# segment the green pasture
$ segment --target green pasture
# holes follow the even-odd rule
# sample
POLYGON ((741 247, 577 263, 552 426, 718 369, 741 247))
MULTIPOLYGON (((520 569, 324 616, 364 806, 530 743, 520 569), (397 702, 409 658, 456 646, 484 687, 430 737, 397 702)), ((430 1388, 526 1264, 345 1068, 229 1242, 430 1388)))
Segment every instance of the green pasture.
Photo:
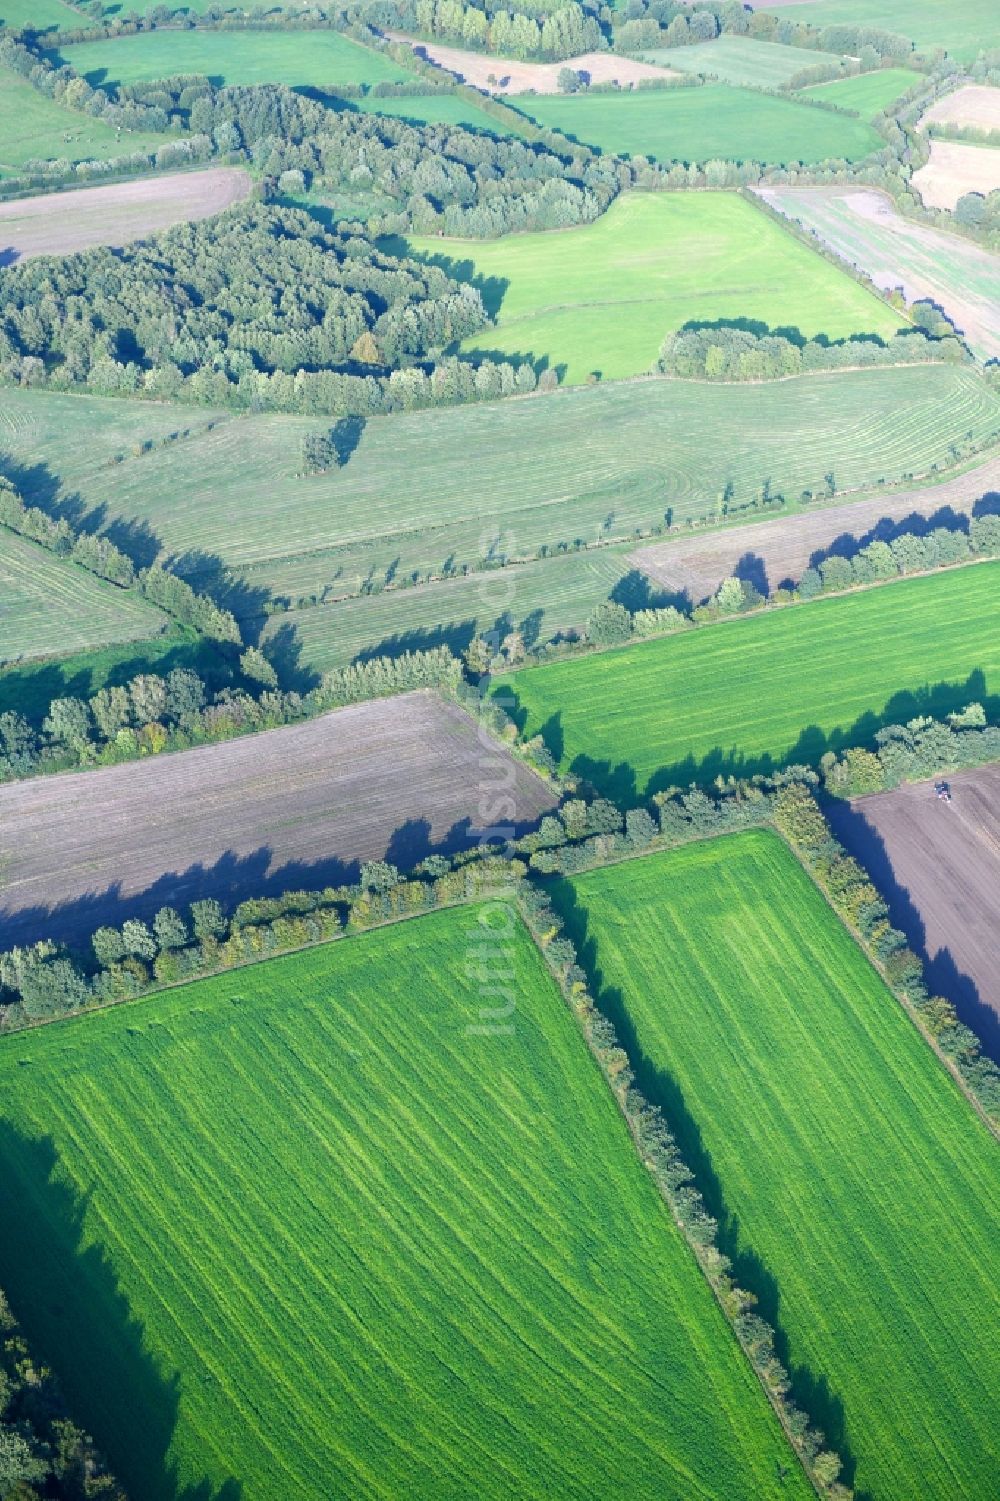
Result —
POLYGON ((657 590, 627 559, 628 543, 613 547, 567 554, 499 570, 413 588, 398 588, 372 596, 358 596, 272 616, 266 634, 272 640, 291 630, 300 645, 303 664, 319 672, 347 664, 363 655, 389 655, 446 643, 458 654, 476 634, 494 633, 499 643, 512 628, 520 629, 528 646, 582 627, 595 607, 612 596, 622 598, 634 608, 658 602, 657 590))
POLYGON ((815 764, 826 750, 871 743, 878 728, 926 713, 944 714, 973 701, 989 701, 995 718, 1000 714, 1000 637, 995 626, 1000 590, 1000 562, 901 580, 882 587, 759 614, 669 637, 518 672, 502 689, 515 692, 529 735, 541 730, 560 761, 624 800, 674 784, 712 781, 718 773, 743 775, 791 763, 815 764))
POLYGON ((715 159, 781 164, 799 161, 809 165, 832 157, 859 161, 884 144, 869 124, 857 119, 809 107, 796 100, 716 83, 698 87, 564 95, 514 96, 508 101, 540 125, 564 133, 574 140, 612 154, 649 156, 664 162, 702 163, 715 159))
POLYGON ((64 158, 72 163, 85 160, 105 160, 135 151, 153 151, 168 138, 162 134, 123 130, 119 136, 112 127, 83 113, 63 107, 40 92, 13 71, 0 66, 0 176, 14 174, 29 160, 48 160, 64 158))
POLYGON ((840 54, 808 50, 725 33, 712 41, 670 48, 653 49, 642 53, 643 59, 681 72, 712 75, 724 84, 763 88, 780 88, 802 69, 821 63, 836 64, 840 62, 840 54))
POLYGON ((608 1012, 630 1042, 642 1089, 660 1103, 714 1215, 741 1282, 759 1295, 761 1311, 780 1328, 795 1393, 847 1463, 847 1478, 866 1501, 925 1501, 928 1497, 985 1498, 993 1493, 997 1471, 995 1395, 1000 1378, 1000 1148, 784 844, 773 833, 756 831, 582 875, 565 893, 570 932, 584 942, 608 1012))
MULTIPOLYGON (((69 696, 88 699, 103 687, 124 684, 137 675, 148 672, 165 674, 178 666, 195 670, 214 687, 221 687, 232 679, 232 669, 214 643, 198 636, 192 628, 173 626, 157 610, 151 613, 169 627, 156 637, 35 660, 20 660, 0 668, 0 713, 13 709, 39 725, 54 698, 69 696)), ((39 630, 52 629, 54 612, 40 617, 39 630)))
POLYGON ((350 101, 348 107, 372 114, 383 114, 419 124, 448 124, 504 136, 514 134, 506 126, 458 94, 442 90, 424 95, 400 97, 371 96, 350 101))
POLYGON ((628 1495, 631 1501, 803 1501, 810 1492, 758 1383, 645 1170, 569 1013, 514 915, 498 950, 476 908, 463 908, 265 964, 0 1043, 0 1278, 35 1350, 57 1370, 76 1417, 93 1433, 132 1495, 151 1501, 207 1496, 255 1501, 418 1497, 443 1501, 628 1495), (474 979, 482 954, 501 955, 502 990, 474 979))
POLYGON ((929 50, 940 46, 962 61, 972 62, 980 50, 1000 47, 1000 11, 993 0, 804 0, 801 4, 783 5, 779 13, 783 19, 819 27, 843 23, 880 28, 910 38, 918 49, 929 50))
POLYGON ((136 83, 183 74, 202 74, 228 85, 272 83, 316 87, 411 80, 413 76, 382 54, 332 30, 266 31, 156 30, 150 33, 75 44, 62 50, 58 57, 94 84, 136 83))
POLYGON ((857 112, 863 119, 870 119, 885 109, 909 89, 922 80, 923 75, 906 68, 892 68, 872 72, 813 86, 803 91, 801 96, 826 101, 857 112))
POLYGON ((35 544, 0 527, 0 667, 23 658, 40 658, 118 643, 135 641, 156 634, 167 626, 167 616, 135 594, 106 583, 70 561, 63 560, 35 544))
POLYGON ((903 321, 873 294, 789 234, 753 204, 733 193, 677 193, 623 194, 594 224, 562 231, 515 235, 488 242, 415 237, 406 241, 412 251, 479 287, 498 322, 463 342, 463 351, 486 350, 554 366, 568 383, 582 382, 594 370, 607 379, 645 373, 655 366, 665 335, 692 321, 749 319, 773 327, 795 327, 808 337, 824 334, 834 339, 862 332, 891 336, 903 321))
POLYGON ((872 191, 866 195, 847 188, 798 189, 780 186, 761 190, 771 205, 804 227, 845 260, 867 272, 883 289, 904 286, 908 300, 927 298, 938 303, 962 333, 971 350, 983 361, 1000 358, 1000 257, 954 234, 916 223, 898 213, 889 200, 872 191))
POLYGON ((91 25, 89 18, 62 0, 0 0, 0 26, 16 30, 29 26, 40 33, 59 30, 74 30, 91 25))
POLYGON ((888 483, 954 465, 958 444, 1000 439, 1000 401, 977 371, 943 365, 836 373, 771 384, 720 386, 660 379, 568 390, 530 398, 372 418, 344 467, 323 476, 302 477, 301 443, 319 419, 273 415, 222 416, 199 407, 10 389, 0 392, 0 444, 6 466, 29 502, 55 492, 106 518, 128 520, 150 557, 194 552, 221 558, 242 571, 250 586, 281 595, 354 592, 371 571, 403 574, 492 557, 522 557, 545 545, 634 536, 636 529, 713 513, 728 485, 731 508, 750 503, 766 480, 793 505, 804 489, 823 494, 828 472, 842 490, 888 483), (131 451, 146 440, 158 445, 138 458, 131 451), (191 435, 161 443, 172 431, 191 435))

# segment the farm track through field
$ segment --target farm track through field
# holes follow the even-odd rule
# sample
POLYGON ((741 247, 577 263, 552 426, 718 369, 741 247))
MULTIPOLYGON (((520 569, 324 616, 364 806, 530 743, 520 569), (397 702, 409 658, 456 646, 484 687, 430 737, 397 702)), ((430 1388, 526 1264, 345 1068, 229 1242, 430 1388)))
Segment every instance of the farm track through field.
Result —
POLYGON ((178 223, 196 221, 216 214, 247 196, 252 185, 249 173, 237 168, 212 168, 58 193, 0 204, 0 263, 41 255, 63 255, 98 245, 120 246, 178 223))
POLYGON ((695 605, 715 592, 724 579, 735 573, 753 582, 764 594, 786 583, 797 583, 805 569, 831 555, 852 556, 860 547, 877 538, 889 538, 907 530, 921 531, 938 524, 952 525, 976 511, 1000 510, 1000 453, 962 475, 942 483, 895 494, 874 496, 698 536, 683 537, 636 549, 629 560, 664 589, 683 594, 695 605))
POLYGON ((1000 1061, 1000 766, 993 765, 948 776, 952 802, 938 800, 931 781, 904 785, 891 791, 829 805, 828 816, 839 838, 863 864, 890 905, 891 919, 925 961, 929 988, 955 1004, 963 1021, 978 1033, 994 1057, 1000 1061))
POLYGON ((462 710, 427 690, 343 708, 302 724, 142 761, 0 786, 0 863, 5 873, 0 905, 0 949, 50 934, 73 941, 87 938, 98 925, 212 895, 228 901, 298 886, 314 888, 355 878, 358 861, 386 857, 406 870, 434 849, 451 850, 475 844, 487 821, 528 828, 556 799, 537 776, 487 737, 462 710))

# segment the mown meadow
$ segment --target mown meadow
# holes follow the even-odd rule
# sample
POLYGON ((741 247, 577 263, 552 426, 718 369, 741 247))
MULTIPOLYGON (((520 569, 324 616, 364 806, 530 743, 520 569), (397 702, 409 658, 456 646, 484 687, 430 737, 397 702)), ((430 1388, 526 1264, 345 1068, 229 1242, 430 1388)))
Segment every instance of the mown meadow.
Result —
POLYGON ((701 86, 571 95, 513 96, 509 101, 537 123, 605 152, 628 156, 645 155, 665 161, 704 162, 717 159, 782 165, 791 162, 816 163, 832 157, 858 160, 881 147, 881 139, 867 122, 808 106, 791 97, 783 98, 720 83, 701 86))
POLYGON ((847 1477, 865 1501, 921 1501, 930 1496, 984 1498, 994 1493, 996 1474, 996 1393, 1000 1379, 1000 1241, 1000 1148, 782 841, 771 833, 754 831, 576 877, 557 901, 596 981, 595 992, 638 1065, 640 1087, 665 1110, 745 1284, 779 1328, 796 1390, 847 1463, 847 1477))
POLYGON ((803 91, 802 96, 828 101, 842 108, 854 110, 865 120, 884 110, 909 89, 922 81, 922 75, 912 70, 903 68, 888 68, 813 86, 803 91))
POLYGON ((490 242, 415 237, 407 242, 410 249, 480 287, 497 323, 466 339, 462 349, 495 351, 555 366, 569 383, 580 382, 593 372, 610 379, 651 371, 666 336, 688 322, 747 319, 773 327, 795 328, 806 337, 844 338, 858 333, 891 337, 904 321, 871 293, 791 236, 750 202, 732 193, 634 193, 620 197, 596 223, 560 232, 517 235, 490 242))
POLYGON ((737 35, 724 34, 711 41, 642 51, 644 59, 681 72, 708 75, 722 83, 747 87, 780 88, 805 68, 820 64, 834 65, 840 62, 839 54, 810 49, 807 54, 801 49, 737 35))
POLYGON ((476 909, 465 907, 290 957, 1 1043, 0 1281, 20 1309, 33 1345, 55 1364, 78 1414, 106 1448, 131 1494, 155 1501, 203 1494, 268 1501, 276 1497, 560 1497, 703 1498, 798 1501, 811 1494, 762 1391, 644 1168, 572 1018, 520 923, 503 933, 500 981, 474 978, 498 951, 476 909))
POLYGON ((994 627, 1000 590, 1000 564, 988 563, 893 582, 888 585, 758 614, 669 637, 529 669, 502 680, 499 691, 514 698, 528 735, 541 731, 560 762, 616 796, 631 800, 674 783, 711 782, 719 773, 742 775, 790 763, 816 764, 826 750, 871 743, 881 725, 905 721, 923 712, 951 713, 972 700, 989 700, 995 710, 1000 692, 1000 636, 994 627))

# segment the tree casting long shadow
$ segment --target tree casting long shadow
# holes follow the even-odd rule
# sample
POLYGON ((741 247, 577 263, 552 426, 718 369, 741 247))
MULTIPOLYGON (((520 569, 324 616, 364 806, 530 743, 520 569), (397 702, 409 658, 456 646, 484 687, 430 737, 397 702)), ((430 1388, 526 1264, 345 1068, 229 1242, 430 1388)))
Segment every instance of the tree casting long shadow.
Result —
POLYGON ((90 1432, 130 1495, 149 1501, 240 1501, 244 1487, 233 1477, 217 1487, 210 1480, 182 1486, 169 1453, 179 1416, 181 1385, 178 1373, 164 1371, 150 1352, 143 1325, 133 1313, 105 1249, 92 1239, 86 1216, 89 1196, 79 1196, 60 1173, 58 1155, 52 1137, 29 1137, 8 1121, 0 1121, 0 1277, 32 1351, 53 1367, 75 1419, 90 1432))
MULTIPOLYGON (((831 1389, 825 1376, 790 1360, 788 1338, 780 1322, 781 1289, 777 1279, 743 1235, 738 1215, 727 1206, 722 1185, 699 1127, 678 1081, 654 1062, 643 1049, 621 989, 608 985, 598 963, 597 942, 588 932, 588 913, 570 882, 558 877, 545 882, 552 904, 564 924, 566 935, 573 943, 597 1007, 613 1025, 635 1075, 636 1085, 643 1095, 661 1111, 710 1214, 718 1221, 718 1247, 731 1261, 736 1282, 756 1297, 758 1311, 775 1331, 775 1351, 789 1373, 793 1399, 824 1434, 827 1443, 843 1460, 842 1479, 852 1485, 857 1463, 847 1443, 844 1401, 831 1389)), ((855 1501, 872 1501, 865 1493, 855 1492, 855 1501)))

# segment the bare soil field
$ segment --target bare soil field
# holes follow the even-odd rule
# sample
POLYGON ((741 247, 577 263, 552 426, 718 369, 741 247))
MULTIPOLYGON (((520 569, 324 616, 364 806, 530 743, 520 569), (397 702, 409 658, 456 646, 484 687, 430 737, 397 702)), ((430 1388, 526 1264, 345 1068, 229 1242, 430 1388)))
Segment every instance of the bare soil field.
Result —
POLYGON ((252 184, 248 173, 238 168, 211 168, 41 196, 0 205, 0 265, 33 256, 70 253, 97 245, 119 246, 178 223, 204 219, 247 197, 252 184))
POLYGON ((983 85, 965 85, 937 100, 921 117, 921 124, 949 124, 1000 129, 1000 88, 983 85))
POLYGON ((995 764, 949 777, 952 802, 939 801, 929 780, 831 806, 830 817, 837 835, 869 871, 890 908, 894 925, 900 928, 927 965, 930 990, 951 1000, 994 1057, 1000 1056, 1000 765, 995 764))
POLYGON ((470 846, 494 820, 524 830, 556 801, 539 777, 484 735, 467 713, 428 690, 347 707, 300 725, 114 767, 29 780, 0 787, 0 950, 48 935, 72 942, 86 939, 97 926, 213 895, 227 902, 292 888, 315 888, 355 878, 358 861, 386 857, 406 869, 430 852, 470 846))
POLYGON ((986 194, 1000 187, 1000 149, 932 139, 929 143, 930 161, 913 174, 912 182, 927 207, 953 210, 961 196, 970 192, 986 194))
POLYGON ((810 232, 836 254, 866 274, 883 290, 901 289, 908 303, 925 298, 937 302, 964 336, 975 355, 984 360, 1000 357, 1000 257, 949 233, 919 225, 900 216, 888 196, 868 189, 775 187, 758 190, 762 199, 810 232))
POLYGON ((637 549, 629 554, 629 561, 671 593, 684 594, 693 605, 711 596, 725 579, 736 573, 754 583, 765 594, 786 583, 797 583, 806 568, 833 554, 851 556, 873 539, 890 539, 905 530, 921 530, 932 525, 954 524, 954 517, 971 515, 985 497, 1000 496, 1000 453, 975 468, 940 485, 874 496, 702 535, 692 535, 637 549))
POLYGON ((496 94, 516 94, 531 90, 540 94, 558 93, 558 73, 565 68, 587 73, 592 83, 616 82, 624 87, 645 78, 663 79, 679 75, 665 68, 609 53, 593 52, 552 64, 522 62, 417 40, 398 32, 386 30, 385 35, 423 52, 433 62, 473 87, 496 94))

